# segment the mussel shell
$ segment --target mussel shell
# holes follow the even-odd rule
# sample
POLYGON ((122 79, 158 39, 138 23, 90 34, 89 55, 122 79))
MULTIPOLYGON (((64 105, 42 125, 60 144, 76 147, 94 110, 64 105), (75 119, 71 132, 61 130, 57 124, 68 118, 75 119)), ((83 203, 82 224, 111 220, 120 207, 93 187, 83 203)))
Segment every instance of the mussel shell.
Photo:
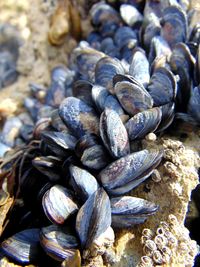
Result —
POLYGON ((71 165, 69 169, 70 170, 71 178, 71 185, 72 185, 76 195, 83 203, 98 189, 98 184, 94 176, 92 175, 87 171, 76 166, 72 165, 71 165))
POLYGON ((185 111, 186 111, 186 107, 190 96, 191 84, 191 77, 193 73, 194 65, 194 59, 190 52, 190 51, 186 44, 182 43, 178 43, 174 48, 172 52, 172 54, 170 58, 170 66, 172 70, 175 74, 178 74, 180 78, 179 83, 179 89, 177 93, 177 96, 176 101, 179 105, 179 109, 185 111))
POLYGON ((160 124, 159 123, 157 130, 156 128, 156 132, 159 132, 164 130, 170 126, 174 119, 175 113, 175 106, 174 102, 171 102, 162 106, 160 106, 162 112, 162 116, 160 124))
POLYGON ((106 193, 103 188, 99 188, 98 190, 89 197, 83 206, 82 206, 77 215, 76 222, 76 230, 78 235, 81 242, 81 245, 83 249, 88 248, 91 246, 92 242, 96 239, 107 230, 108 226, 109 228, 111 224, 111 212, 110 201, 107 194, 106 193))
POLYGON ((148 57, 150 65, 151 65, 156 58, 162 56, 170 56, 172 52, 170 47, 163 37, 161 36, 156 36, 152 38, 150 48, 149 57, 148 57))
POLYGON ((113 39, 110 37, 108 37, 103 39, 100 45, 100 50, 106 54, 107 55, 113 58, 119 58, 120 56, 120 55, 119 51, 117 47, 114 43, 113 39))
POLYGON ((162 116, 162 112, 160 107, 154 107, 156 108, 149 109, 145 111, 141 112, 138 113, 131 118, 125 125, 130 140, 140 139, 144 137, 149 133, 152 132, 154 132, 157 128, 161 120, 162 116))
MULTIPOLYGON (((192 25, 193 26, 191 30, 191 24, 190 26, 189 24, 190 28, 189 26, 191 33, 190 31, 189 37, 189 41, 193 43, 198 43, 196 44, 200 43, 200 23, 195 24, 194 26, 192 25)), ((191 10, 192 16, 196 14, 195 13, 193 9, 192 12, 191 10)))
POLYGON ((59 158, 51 156, 46 156, 48 157, 37 157, 32 160, 32 165, 36 168, 42 173, 48 177, 49 177, 50 181, 56 181, 60 179, 60 169, 62 162, 59 158))
POLYGON ((58 261, 62 261, 73 256, 76 252, 79 245, 77 238, 69 233, 68 232, 65 228, 54 225, 49 225, 51 226, 44 227, 41 229, 40 234, 40 243, 42 247, 47 254, 54 259, 58 261))
POLYGON ((83 80, 77 80, 73 85, 73 90, 72 88, 73 96, 78 98, 83 101, 90 106, 94 104, 93 103, 91 95, 92 85, 90 82, 83 80))
POLYGON ((74 150, 77 139, 73 136, 69 134, 60 132, 48 131, 44 131, 41 135, 41 139, 43 140, 45 144, 47 144, 50 150, 51 150, 56 154, 63 157, 63 156, 65 157, 66 156, 68 151, 70 151, 74 150))
POLYGON ((56 66, 56 67, 52 69, 51 74, 51 76, 52 82, 71 83, 73 82, 74 75, 75 75, 74 71, 73 71, 69 69, 65 66, 61 65, 62 66, 56 66))
POLYGON ((161 24, 162 26, 161 31, 161 35, 169 44, 172 49, 177 43, 184 42, 185 42, 187 35, 187 18, 185 13, 180 7, 176 6, 172 6, 168 7, 164 10, 162 19, 161 24))
POLYGON ((136 46, 137 42, 137 36, 135 31, 129 27, 125 26, 121 27, 119 27, 116 32, 114 36, 114 40, 118 48, 121 49, 126 46, 129 46, 127 47, 132 48, 136 46))
POLYGON ((147 179, 151 174, 154 168, 158 166, 162 158, 162 152, 158 151, 141 150, 141 151, 136 152, 128 155, 115 161, 110 164, 104 169, 99 173, 98 178, 109 195, 121 195, 131 190, 147 179))
POLYGON ((140 37, 143 44, 146 50, 149 51, 150 45, 152 40, 155 36, 159 36, 161 28, 159 18, 153 14, 149 14, 148 16, 149 20, 148 19, 147 23, 143 23, 143 24, 140 31, 140 37))
POLYGON ((141 13, 132 5, 126 4, 122 4, 120 7, 120 14, 123 20, 128 26, 133 27, 140 26, 143 20, 143 17, 141 13))
POLYGON ((22 127, 22 123, 20 119, 17 117, 11 117, 6 120, 1 133, 0 137, 0 141, 4 143, 6 145, 12 147, 15 145, 15 141, 18 135, 19 135, 20 129, 22 127))
POLYGON ((139 48, 135 49, 134 49, 132 61, 130 66, 129 73, 131 75, 145 87, 149 82, 150 78, 149 69, 149 63, 146 57, 145 52, 141 49, 137 49, 139 48))
POLYGON ((51 119, 49 118, 41 118, 43 119, 39 119, 36 123, 34 127, 33 134, 34 139, 39 140, 37 139, 41 139, 41 135, 44 131, 48 131, 50 129, 51 123, 51 119))
POLYGON ((154 102, 154 106, 158 106, 166 104, 174 100, 175 99, 177 87, 176 80, 172 72, 167 69, 163 67, 159 67, 161 68, 157 68, 151 78, 150 82, 148 86, 148 91, 152 97, 154 102))
POLYGON ((32 167, 33 168, 29 168, 25 171, 23 173, 20 179, 20 192, 22 197, 25 204, 26 205, 32 209, 30 210, 37 210, 38 212, 38 207, 41 208, 41 204, 40 202, 39 195, 42 189, 49 185, 49 181, 47 177, 41 174, 37 169, 32 167))
POLYGON ((94 85, 92 89, 92 97, 95 104, 100 113, 106 109, 104 108, 110 108, 116 111, 120 117, 121 116, 124 115, 124 112, 120 104, 115 96, 110 94, 108 90, 106 88, 99 85, 94 85))
POLYGON ((3 157, 6 153, 7 152, 11 149, 11 147, 4 144, 5 143, 0 142, 0 157, 3 157))
POLYGON ((119 101, 128 114, 133 115, 134 115, 139 112, 150 108, 153 106, 153 100, 151 96, 145 89, 142 84, 135 80, 133 80, 133 82, 122 81, 115 84, 114 90, 119 101))
MULTIPOLYGON (((92 31, 92 33, 91 31, 87 37, 86 41, 89 43, 92 48, 99 50, 102 40, 102 37, 99 32, 95 31, 92 31)), ((100 50, 104 52, 101 48, 100 50)))
POLYGON ((54 129, 55 128, 56 131, 68 133, 70 134, 70 131, 69 130, 63 122, 59 115, 58 109, 55 109, 51 114, 51 125, 54 129))
POLYGON ((188 109, 187 109, 189 114, 195 119, 198 124, 200 124, 200 85, 197 87, 196 87, 192 90, 190 99, 188 105, 188 109))
POLYGON ((85 149, 80 159, 83 165, 91 169, 95 170, 99 170, 105 167, 110 161, 109 157, 108 156, 104 147, 100 144, 98 146, 98 144, 96 145, 85 149))
POLYGON ((112 79, 114 75, 119 74, 124 74, 124 69, 119 60, 115 58, 107 57, 103 57, 105 58, 101 58, 97 63, 95 69, 95 82, 100 85, 107 88, 110 92, 113 92, 112 83, 112 79))
POLYGON ((115 111, 110 109, 106 109, 101 115, 100 120, 100 135, 102 139, 104 144, 110 153, 114 158, 119 158, 127 155, 130 153, 130 149, 127 131, 122 122, 119 116, 115 111))
POLYGON ((82 74, 85 79, 91 81, 89 82, 93 82, 94 80, 94 71, 96 64, 100 58, 107 56, 103 53, 92 48, 88 47, 78 47, 72 52, 74 53, 76 66, 78 67, 78 71, 82 74))
POLYGON ((62 119, 69 129, 73 132, 75 136, 79 137, 79 138, 87 133, 87 132, 92 133, 98 134, 99 130, 99 120, 97 115, 94 109, 81 100, 77 98, 73 97, 68 97, 62 102, 59 108, 59 114, 62 119))
POLYGON ((108 22, 115 22, 116 24, 120 23, 121 20, 119 15, 117 11, 109 5, 105 3, 101 2, 100 2, 93 5, 90 11, 90 13, 92 20, 93 25, 98 26, 104 24, 105 24, 108 22))
POLYGON ((87 134, 83 136, 77 141, 75 148, 75 152, 78 157, 81 157, 85 149, 86 149, 99 144, 99 142, 100 138, 94 134, 87 134))
POLYGON ((67 218, 78 211, 78 207, 76 203, 74 202, 73 197, 71 191, 70 191, 62 186, 58 185, 56 185, 52 187, 43 195, 42 202, 43 209, 48 219, 52 222, 56 224, 64 224, 64 223, 67 219, 67 218))
POLYGON ((112 222, 112 226, 118 228, 128 228, 133 226, 136 224, 144 223, 148 217, 149 215, 153 215, 158 209, 159 206, 153 203, 140 198, 133 197, 129 196, 125 196, 121 197, 111 198, 111 204, 112 222))
POLYGON ((57 81, 53 81, 55 82, 52 82, 47 91, 45 99, 45 104, 52 106, 57 108, 65 97, 65 87, 64 83, 57 81))
POLYGON ((11 237, 10 237, 2 242, 1 247, 3 251, 7 256, 15 261, 19 262, 21 264, 26 264, 30 263, 35 262, 38 260, 39 254, 39 229, 34 228, 32 229, 28 229, 21 232, 17 233, 11 237))

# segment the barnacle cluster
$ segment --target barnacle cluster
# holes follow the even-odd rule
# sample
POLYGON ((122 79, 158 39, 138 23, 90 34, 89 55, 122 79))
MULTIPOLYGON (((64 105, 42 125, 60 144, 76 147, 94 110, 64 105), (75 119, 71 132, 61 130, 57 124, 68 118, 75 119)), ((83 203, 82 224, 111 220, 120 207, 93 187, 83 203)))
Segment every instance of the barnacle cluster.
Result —
POLYGON ((143 229, 142 233, 141 242, 143 249, 143 255, 140 261, 137 266, 139 267, 143 267, 159 265, 166 265, 170 263, 179 266, 192 266, 194 256, 196 255, 197 251, 196 243, 193 241, 188 239, 189 232, 181 225, 178 222, 176 217, 172 214, 170 214, 167 221, 161 221, 155 232, 150 229, 143 229))

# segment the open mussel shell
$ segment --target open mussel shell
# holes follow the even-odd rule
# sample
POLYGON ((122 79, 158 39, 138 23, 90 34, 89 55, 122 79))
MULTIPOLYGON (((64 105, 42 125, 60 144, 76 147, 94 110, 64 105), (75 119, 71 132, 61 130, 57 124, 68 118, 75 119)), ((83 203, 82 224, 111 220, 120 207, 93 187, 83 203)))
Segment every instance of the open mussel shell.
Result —
POLYGON ((94 109, 83 101, 77 98, 73 97, 69 97, 65 99, 64 99, 59 108, 59 112, 60 116, 69 129, 74 133, 74 135, 80 138, 88 132, 98 134, 99 130, 99 119, 94 109))
POLYGON ((108 90, 104 87, 99 85, 94 85, 92 89, 92 98, 95 103, 96 106, 100 113, 106 109, 104 108, 109 108, 115 110, 118 114, 118 115, 123 117, 124 116, 124 112, 119 102, 115 96, 110 94, 108 90))
POLYGON ((102 139, 104 144, 110 153, 114 158, 119 158, 127 155, 130 153, 130 149, 127 131, 122 122, 119 116, 115 111, 110 109, 106 109, 101 115, 100 120, 100 135, 102 139))
POLYGON ((150 78, 149 69, 149 63, 147 58, 146 57, 145 53, 142 49, 136 48, 135 47, 133 54, 133 56, 129 71, 130 76, 131 75, 145 87, 149 82, 150 78))
POLYGON ((133 116, 134 115, 139 112, 150 108, 153 106, 153 100, 151 96, 146 90, 143 86, 143 85, 133 78, 132 77, 132 82, 126 81, 117 82, 114 87, 114 91, 119 101, 128 114, 133 116))
POLYGON ((162 112, 160 107, 154 107, 156 108, 149 109, 145 111, 141 112, 138 113, 131 118, 125 125, 130 140, 140 139, 144 137, 149 133, 152 132, 154 132, 157 128, 161 120, 162 116, 162 112))
POLYGON ((176 80, 172 72, 167 69, 163 67, 160 67, 155 70, 151 78, 150 82, 148 86, 148 91, 152 97, 154 102, 154 106, 158 106, 166 104, 173 101, 175 98, 177 89, 177 85, 176 80))
POLYGON ((161 31, 161 35, 168 43, 172 49, 177 43, 184 42, 185 42, 187 35, 187 18, 185 12, 180 8, 182 7, 174 6, 168 6, 163 12, 163 16, 161 22, 161 27, 162 25, 161 31))
POLYGON ((190 99, 188 105, 188 112, 199 125, 200 123, 200 85, 197 87, 196 87, 192 90, 190 99))
POLYGON ((133 197, 129 196, 125 196, 121 197, 111 198, 111 202, 112 222, 112 226, 118 228, 128 228, 133 226, 136 224, 144 223, 148 217, 149 215, 153 215, 158 209, 159 206, 153 203, 140 198, 133 197))
POLYGON ((45 144, 47 144, 49 149, 59 156, 63 157, 67 156, 69 151, 73 151, 75 147, 77 140, 75 137, 70 134, 60 132, 48 131, 44 131, 41 135, 41 139, 43 140, 45 144))
POLYGON ((108 57, 104 57, 97 62, 95 69, 95 80, 96 84, 102 85, 102 86, 107 88, 110 92, 113 92, 112 83, 112 79, 114 75, 119 74, 124 74, 125 72, 123 67, 119 59, 108 57))
POLYGON ((56 224, 64 224, 68 217, 70 217, 70 216, 78 211, 78 207, 76 203, 74 201, 73 196, 71 191, 60 185, 56 185, 47 190, 46 193, 43 195, 42 202, 43 209, 48 219, 52 222, 56 224))
POLYGON ((98 188, 99 187, 97 181, 93 175, 92 175, 87 171, 83 169, 73 165, 71 165, 69 169, 70 171, 71 179, 70 181, 73 188, 78 198, 84 203, 98 188))
POLYGON ((40 243, 45 252, 51 257, 57 261, 61 261, 73 258, 76 260, 78 247, 79 245, 77 238, 70 233, 66 228, 57 226, 55 225, 49 225, 51 226, 44 227, 41 229, 40 234, 40 243))
POLYGON ((85 80, 79 80, 75 82, 74 81, 72 92, 73 92, 73 96, 78 98, 82 100, 87 104, 91 106, 93 103, 91 95, 92 86, 94 86, 91 83, 85 80))
POLYGON ((60 170, 62 163, 62 162, 59 158, 51 156, 46 156, 48 157, 40 156, 42 157, 37 157, 32 160, 32 162, 33 166, 39 170, 42 173, 48 177, 49 177, 50 181, 56 181, 60 179, 60 170))
POLYGON ((104 169, 99 173, 98 178, 109 195, 121 195, 131 190, 136 187, 144 181, 150 176, 152 172, 159 164, 162 158, 163 153, 159 151, 154 151, 142 150, 128 155, 115 161, 110 164, 104 169))
POLYGON ((89 197, 85 203, 80 209, 77 215, 76 222, 76 231, 78 235, 83 249, 87 249, 92 245, 93 241, 106 231, 111 224, 111 210, 109 197, 102 187, 98 189, 98 190, 89 197))
POLYGON ((40 250, 39 241, 39 229, 33 228, 34 229, 29 229, 19 232, 5 240, 1 243, 1 248, 6 255, 7 256, 13 260, 21 264, 27 264, 32 263, 37 261, 39 256, 39 248, 40 250))

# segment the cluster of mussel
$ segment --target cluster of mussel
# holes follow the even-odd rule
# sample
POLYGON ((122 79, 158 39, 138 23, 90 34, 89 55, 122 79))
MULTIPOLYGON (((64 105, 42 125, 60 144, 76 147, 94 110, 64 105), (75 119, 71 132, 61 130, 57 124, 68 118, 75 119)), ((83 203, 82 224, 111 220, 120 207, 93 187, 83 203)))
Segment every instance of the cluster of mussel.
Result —
POLYGON ((199 85, 200 69, 199 65, 200 59, 200 27, 191 28, 182 1, 145 1, 131 1, 125 4, 118 1, 109 4, 102 2, 93 5, 90 12, 95 31, 91 32, 86 41, 82 41, 71 55, 70 69, 60 66, 53 69, 51 84, 47 90, 38 84, 30 84, 32 96, 25 100, 25 106, 28 112, 12 118, 5 123, 1 136, 1 142, 8 146, 22 145, 16 154, 12 154, 8 160, 2 164, 2 170, 8 173, 15 167, 16 175, 16 201, 10 220, 4 232, 4 240, 1 245, 1 252, 13 260, 23 264, 38 262, 39 256, 44 252, 56 261, 62 262, 63 266, 80 266, 80 262, 99 255, 105 255, 114 241, 114 229, 124 229, 143 222, 158 210, 158 205, 140 198, 133 197, 127 194, 152 175, 162 159, 163 151, 142 149, 141 140, 153 132, 158 133, 166 129, 173 121, 177 111, 178 117, 196 126, 200 121, 200 89, 199 85), (11 224, 19 217, 19 225, 11 224), (9 233, 13 233, 12 237, 7 237, 9 233), (22 146, 25 142, 29 145, 22 146))

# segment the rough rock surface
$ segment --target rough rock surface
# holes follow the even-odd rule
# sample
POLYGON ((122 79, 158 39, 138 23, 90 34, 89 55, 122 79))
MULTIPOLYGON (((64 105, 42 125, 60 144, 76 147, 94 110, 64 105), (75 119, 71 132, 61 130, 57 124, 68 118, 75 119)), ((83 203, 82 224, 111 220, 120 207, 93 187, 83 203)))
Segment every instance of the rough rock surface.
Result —
MULTIPOLYGON (((160 211, 153 216, 149 218, 145 224, 135 227, 129 231, 125 230, 117 232, 115 246, 113 250, 116 254, 114 267, 135 266, 151 266, 146 264, 142 265, 142 261, 150 259, 143 257, 147 256, 152 259, 152 266, 156 266, 158 263, 158 256, 161 255, 163 263, 158 266, 193 266, 193 261, 197 251, 196 243, 189 238, 189 232, 184 226, 184 222, 190 199, 191 192, 196 186, 198 182, 197 168, 200 162, 198 155, 200 150, 199 137, 199 133, 190 133, 189 137, 183 142, 178 141, 179 137, 166 136, 157 139, 153 141, 145 140, 143 146, 150 148, 159 147, 164 150, 164 159, 159 169, 161 181, 150 180, 132 192, 133 196, 141 197, 154 202, 160 205, 160 211), (156 256, 149 251, 146 247, 145 229, 150 229, 151 235, 148 240, 154 240, 163 225, 167 225, 169 232, 171 232, 175 239, 175 245, 171 247, 169 242, 168 244, 170 257, 164 257, 157 245, 156 250, 160 252, 156 256), (169 260, 168 264, 163 262, 169 260)), ((9 20, 17 26, 26 40, 20 51, 20 57, 18 63, 18 69, 21 74, 17 82, 11 86, 0 91, 0 117, 11 115, 18 112, 22 105, 22 101, 28 93, 28 84, 33 81, 48 86, 51 68, 59 64, 68 64, 67 55, 75 45, 76 43, 72 38, 68 37, 66 43, 59 47, 53 47, 48 43, 47 34, 49 26, 49 20, 50 16, 54 10, 54 6, 50 5, 50 1, 43 2, 42 0, 35 0, 33 6, 29 7, 30 1, 16 1, 10 0, 8 1, 1 1, 0 8, 6 10, 5 16, 0 18, 1 21, 9 20), (20 23, 16 18, 16 10, 9 9, 13 2, 18 6, 23 18, 20 23), (26 4, 20 6, 22 2, 26 4)), ((101 257, 88 264, 88 266, 104 266, 101 257)), ((0 260, 0 266, 18 266, 10 263, 4 258, 0 260)), ((6 207, 1 206, 0 213, 6 207)), ((81 16, 84 17, 84 11, 81 16)), ((57 1, 51 1, 53 3, 57 1)))

